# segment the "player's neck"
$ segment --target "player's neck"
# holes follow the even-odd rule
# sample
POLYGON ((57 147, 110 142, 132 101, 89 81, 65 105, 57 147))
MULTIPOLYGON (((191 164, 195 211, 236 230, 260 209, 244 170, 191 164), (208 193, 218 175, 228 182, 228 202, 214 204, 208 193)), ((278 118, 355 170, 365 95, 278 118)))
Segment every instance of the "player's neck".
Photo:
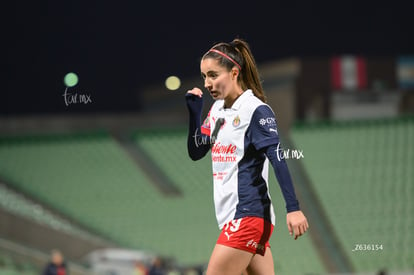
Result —
POLYGON ((232 92, 229 96, 224 99, 224 108, 231 108, 235 101, 239 98, 242 93, 243 95, 243 91, 240 87, 240 89, 237 89, 233 94, 232 92))

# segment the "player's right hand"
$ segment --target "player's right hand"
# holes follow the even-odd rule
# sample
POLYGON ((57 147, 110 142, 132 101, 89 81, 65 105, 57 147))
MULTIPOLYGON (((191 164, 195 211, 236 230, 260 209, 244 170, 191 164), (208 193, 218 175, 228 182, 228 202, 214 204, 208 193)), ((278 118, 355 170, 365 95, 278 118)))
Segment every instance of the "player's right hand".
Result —
POLYGON ((192 89, 187 91, 186 97, 187 107, 190 113, 197 116, 201 115, 201 113, 203 106, 203 99, 202 94, 203 96, 202 90, 196 87, 192 89))
POLYGON ((187 93, 195 95, 199 97, 202 97, 203 94, 201 89, 200 89, 196 87, 195 87, 192 89, 187 91, 187 93))

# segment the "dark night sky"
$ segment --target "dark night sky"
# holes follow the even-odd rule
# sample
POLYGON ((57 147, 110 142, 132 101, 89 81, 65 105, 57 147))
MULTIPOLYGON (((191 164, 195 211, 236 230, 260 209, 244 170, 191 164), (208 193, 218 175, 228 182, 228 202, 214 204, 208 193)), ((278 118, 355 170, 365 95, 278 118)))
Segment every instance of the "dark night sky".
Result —
POLYGON ((6 45, 6 92, 0 102, 0 115, 43 113, 81 112, 117 112, 137 110, 139 106, 137 95, 141 87, 163 81, 169 75, 173 74, 183 78, 199 75, 199 58, 215 42, 230 41, 235 37, 243 38, 249 42, 258 63, 293 56, 328 56, 336 54, 387 55, 414 54, 412 8, 408 1, 390 1, 386 3, 370 1, 266 1, 192 1, 188 3, 170 1, 163 3, 152 1, 73 1, 32 1, 14 3, 5 9, 3 40, 6 45), (72 70, 79 75, 79 83, 74 89, 78 92, 91 94, 95 102, 87 106, 65 106, 62 96, 65 88, 62 81, 64 75, 72 70))

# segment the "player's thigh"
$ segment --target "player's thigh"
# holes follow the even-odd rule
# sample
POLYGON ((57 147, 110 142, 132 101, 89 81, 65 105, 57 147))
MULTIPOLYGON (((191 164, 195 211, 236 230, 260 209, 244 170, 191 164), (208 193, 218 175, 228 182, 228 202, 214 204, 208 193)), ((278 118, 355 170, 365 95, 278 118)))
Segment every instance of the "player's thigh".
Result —
POLYGON ((207 275, 237 275, 241 274, 246 269, 250 262, 253 256, 253 254, 249 252, 242 250, 218 244, 217 243, 210 258, 210 260, 207 269, 207 275))
POLYGON ((244 274, 253 275, 274 275, 274 266, 273 257, 270 248, 267 248, 265 252, 264 256, 259 255, 257 254, 253 257, 244 274))

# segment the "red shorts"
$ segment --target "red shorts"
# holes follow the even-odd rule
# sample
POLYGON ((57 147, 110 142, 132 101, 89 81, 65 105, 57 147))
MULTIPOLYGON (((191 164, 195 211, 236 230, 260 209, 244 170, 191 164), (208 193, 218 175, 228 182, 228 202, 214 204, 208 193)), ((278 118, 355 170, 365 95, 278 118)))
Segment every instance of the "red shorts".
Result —
POLYGON ((270 222, 258 217, 246 217, 234 220, 233 220, 225 224, 219 237, 216 244, 219 244, 243 250, 250 252, 254 254, 259 254, 263 256, 267 247, 270 247, 269 242, 270 237, 272 233, 274 226, 270 222))

